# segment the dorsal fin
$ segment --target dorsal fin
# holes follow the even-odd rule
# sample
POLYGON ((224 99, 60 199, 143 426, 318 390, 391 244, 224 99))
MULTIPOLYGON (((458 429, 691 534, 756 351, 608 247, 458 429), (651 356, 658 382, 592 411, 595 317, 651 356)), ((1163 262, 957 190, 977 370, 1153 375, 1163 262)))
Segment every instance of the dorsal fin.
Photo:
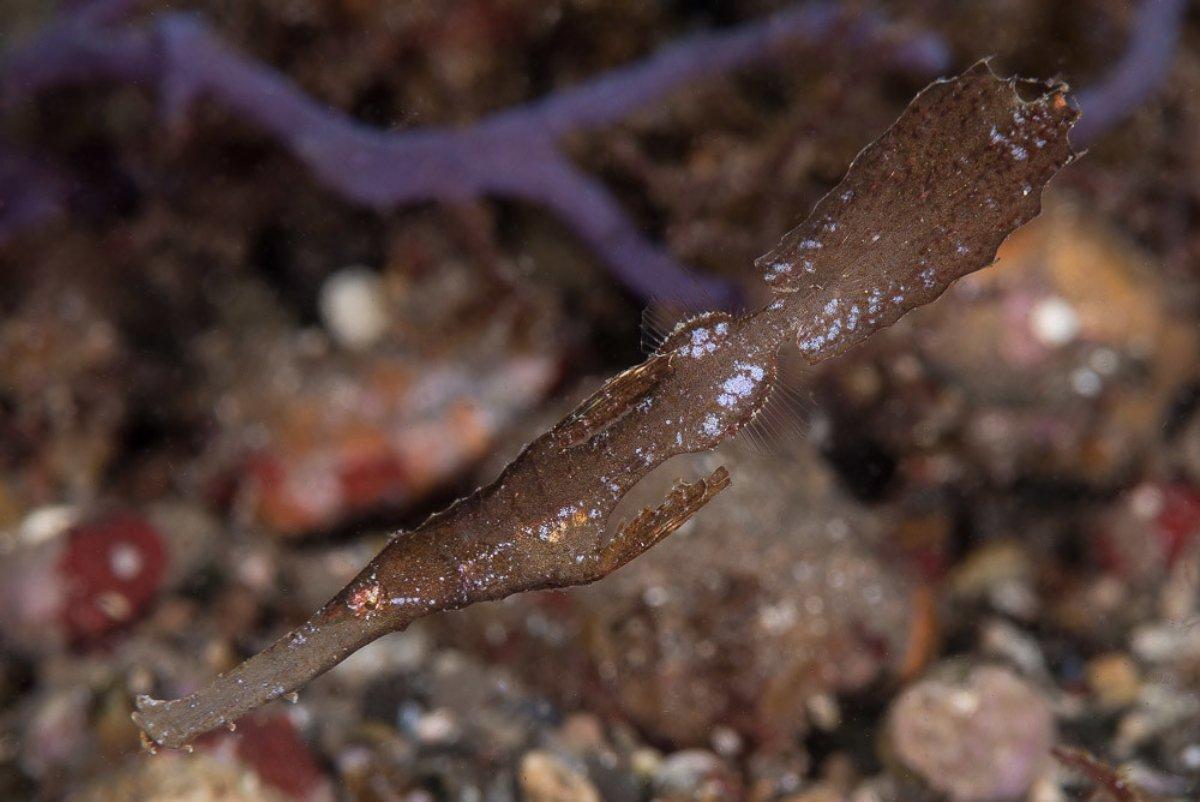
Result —
POLYGON ((686 313, 679 310, 669 310, 657 304, 652 304, 642 309, 640 328, 640 347, 643 355, 650 356, 658 352, 662 343, 682 320, 686 319, 686 313))
POLYGON ((705 352, 711 352, 716 349, 718 341, 727 335, 733 316, 726 312, 715 311, 704 313, 682 320, 661 340, 655 353, 667 353, 685 345, 698 351, 693 356, 700 356, 705 352))
POLYGON ((683 323, 702 313, 717 311, 744 313, 744 298, 739 292, 720 300, 712 294, 706 286, 693 279, 687 283, 678 294, 661 294, 652 298, 641 313, 641 347, 644 354, 648 356, 659 351, 663 341, 683 323))

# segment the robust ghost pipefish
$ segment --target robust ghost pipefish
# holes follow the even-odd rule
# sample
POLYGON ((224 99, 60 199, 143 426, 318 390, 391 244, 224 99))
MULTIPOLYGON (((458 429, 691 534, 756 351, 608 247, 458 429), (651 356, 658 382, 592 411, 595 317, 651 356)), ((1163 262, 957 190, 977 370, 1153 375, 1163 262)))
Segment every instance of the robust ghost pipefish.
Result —
POLYGON ((674 455, 711 449, 753 420, 770 394, 780 350, 792 340, 810 363, 841 354, 910 310, 936 299, 955 279, 991 264, 1004 237, 1039 213, 1043 186, 1074 157, 1067 134, 1079 115, 1062 85, 1043 86, 1044 94, 1030 102, 1020 99, 1014 79, 998 79, 982 61, 954 79, 936 82, 921 92, 892 126, 856 157, 843 180, 818 203, 809 218, 757 262, 772 293, 765 307, 738 317, 715 311, 681 323, 646 361, 612 378, 556 426, 529 444, 495 481, 433 516, 414 531, 397 534, 357 577, 306 622, 265 650, 187 697, 167 702, 139 696, 133 718, 154 743, 173 748, 297 688, 366 644, 430 613, 533 590, 585 584, 601 578, 664 539, 730 483, 723 467, 704 478, 678 484, 663 503, 610 530, 609 519, 623 496, 648 473, 674 455))

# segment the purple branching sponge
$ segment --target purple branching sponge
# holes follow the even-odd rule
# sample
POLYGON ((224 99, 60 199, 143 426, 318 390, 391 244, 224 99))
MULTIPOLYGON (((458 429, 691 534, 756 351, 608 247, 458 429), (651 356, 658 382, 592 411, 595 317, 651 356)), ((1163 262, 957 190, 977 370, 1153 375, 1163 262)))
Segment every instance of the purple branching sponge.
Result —
MULTIPOLYGON (((160 13, 143 27, 113 25, 138 4, 133 0, 97 0, 48 28, 5 60, 0 72, 0 109, 9 109, 47 89, 65 84, 103 80, 130 83, 158 90, 165 120, 178 124, 194 101, 204 96, 270 134, 310 169, 322 184, 345 200, 377 208, 424 201, 455 203, 487 196, 518 198, 547 208, 573 230, 629 290, 642 299, 665 298, 690 307, 735 305, 737 292, 726 281, 694 274, 645 237, 598 180, 579 170, 561 151, 558 143, 569 133, 611 124, 682 86, 769 59, 785 48, 817 43, 836 35, 842 47, 872 48, 897 67, 927 76, 948 67, 948 49, 930 34, 902 35, 879 16, 851 12, 834 2, 811 2, 723 32, 703 32, 671 44, 645 59, 569 89, 496 113, 468 126, 423 128, 393 133, 372 128, 308 96, 286 76, 227 47, 200 17, 181 13, 160 13)), ((44 191, 31 181, 9 184, 9 200, 0 207, 0 237, 37 219, 17 195, 44 191)), ((45 196, 35 206, 47 215, 62 205, 45 196)))

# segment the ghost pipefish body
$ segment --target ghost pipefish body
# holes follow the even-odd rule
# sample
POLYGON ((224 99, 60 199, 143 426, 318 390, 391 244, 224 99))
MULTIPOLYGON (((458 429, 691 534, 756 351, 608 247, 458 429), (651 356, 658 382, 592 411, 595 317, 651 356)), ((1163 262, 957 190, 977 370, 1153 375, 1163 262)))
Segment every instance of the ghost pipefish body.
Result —
POLYGON ((154 743, 173 748, 295 689, 369 642, 422 616, 534 589, 571 586, 596 581, 653 546, 684 522, 731 482, 723 467, 705 478, 677 484, 662 504, 611 530, 606 525, 621 498, 643 477, 673 455, 711 449, 755 418, 771 391, 780 349, 793 340, 810 363, 842 353, 908 311, 935 299, 957 278, 991 264, 1003 238, 1039 212, 1042 187, 1074 157, 1066 135, 1079 114, 1066 98, 1066 86, 1049 84, 1035 101, 1021 100, 1012 79, 998 79, 982 61, 954 79, 936 82, 920 93, 890 129, 857 156, 842 181, 819 202, 810 217, 757 262, 772 293, 769 304, 742 317, 710 312, 681 324, 645 362, 612 378, 555 427, 529 444, 495 481, 427 520, 414 531, 398 534, 349 584, 302 626, 188 697, 167 702, 139 696, 133 718, 154 743))

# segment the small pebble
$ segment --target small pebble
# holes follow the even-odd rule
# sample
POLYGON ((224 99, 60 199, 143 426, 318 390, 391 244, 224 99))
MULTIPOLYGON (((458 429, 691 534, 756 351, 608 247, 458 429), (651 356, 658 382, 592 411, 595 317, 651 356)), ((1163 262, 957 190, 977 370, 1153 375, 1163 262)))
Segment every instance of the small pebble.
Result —
POLYGON ((1071 342, 1078 334, 1080 327, 1078 316, 1073 307, 1061 297, 1056 296, 1043 299, 1034 306, 1030 313, 1030 326, 1035 336, 1043 343, 1050 346, 1060 346, 1071 342))
POLYGON ((323 324, 335 340, 344 347, 362 351, 377 342, 386 330, 390 321, 381 279, 374 271, 358 267, 350 267, 338 271, 329 276, 321 286, 319 298, 319 308, 323 324))
POLYGON ((722 802, 741 798, 739 783, 731 769, 716 755, 705 750, 690 749, 671 754, 662 763, 653 777, 654 798, 660 802, 722 802))
POLYGON ((1126 707, 1137 700, 1141 686, 1141 680, 1137 667, 1129 656, 1121 653, 1110 653, 1093 658, 1087 665, 1086 670, 1087 681, 1090 689, 1104 707, 1111 708, 1126 707))
POLYGON ((600 802, 600 795, 587 777, 572 768, 556 756, 546 751, 534 750, 525 754, 520 763, 519 780, 523 799, 527 802, 600 802))
POLYGON ((887 722, 887 742, 900 767, 934 790, 958 802, 1016 799, 1026 794, 1045 763, 1055 739, 1055 726, 1050 706, 1043 694, 1009 669, 984 664, 963 673, 961 666, 945 666, 945 675, 926 678, 905 689, 893 703, 887 722))

